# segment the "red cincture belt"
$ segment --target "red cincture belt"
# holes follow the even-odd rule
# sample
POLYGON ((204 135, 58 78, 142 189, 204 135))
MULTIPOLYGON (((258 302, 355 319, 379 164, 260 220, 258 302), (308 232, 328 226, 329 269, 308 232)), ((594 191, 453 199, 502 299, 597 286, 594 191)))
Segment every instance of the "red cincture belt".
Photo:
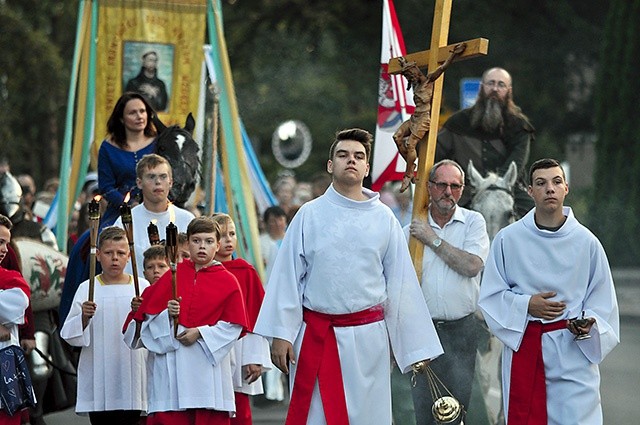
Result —
POLYGON ((357 326, 377 322, 384 319, 383 305, 378 305, 362 311, 348 314, 332 315, 304 309, 303 317, 306 327, 299 356, 290 405, 285 425, 306 425, 313 391, 317 377, 324 411, 328 425, 349 425, 340 361, 334 327, 357 326))
POLYGON ((546 390, 544 364, 542 352, 542 334, 548 332, 567 328, 567 320, 563 320, 551 323, 543 323, 535 321, 528 322, 519 350, 513 353, 510 382, 508 416, 508 423, 520 425, 547 425, 546 390))

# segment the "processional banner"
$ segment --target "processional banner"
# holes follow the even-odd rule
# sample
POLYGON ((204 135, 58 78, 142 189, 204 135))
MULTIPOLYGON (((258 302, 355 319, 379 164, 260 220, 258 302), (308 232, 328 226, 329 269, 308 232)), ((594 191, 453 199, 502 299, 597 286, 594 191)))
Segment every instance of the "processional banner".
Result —
POLYGON ((143 94, 158 113, 159 118, 167 125, 183 123, 189 112, 197 114, 203 55, 203 44, 206 33, 206 0, 99 0, 97 49, 95 135, 96 147, 106 134, 106 123, 118 98, 126 91, 135 91, 143 94))
POLYGON ((394 5, 392 0, 383 0, 382 40, 379 85, 378 94, 378 115, 375 136, 372 170, 372 189, 377 191, 381 189, 385 182, 390 181, 401 180, 407 163, 400 155, 393 140, 392 136, 402 122, 408 119, 415 109, 412 90, 405 87, 405 80, 401 74, 388 75, 388 63, 391 58, 405 55, 405 47, 401 29, 396 14, 394 5))

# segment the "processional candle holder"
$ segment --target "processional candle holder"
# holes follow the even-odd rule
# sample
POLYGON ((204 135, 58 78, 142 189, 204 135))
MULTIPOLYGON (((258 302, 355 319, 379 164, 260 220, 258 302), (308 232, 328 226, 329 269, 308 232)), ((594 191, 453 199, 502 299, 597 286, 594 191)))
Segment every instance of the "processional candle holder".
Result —
POLYGON ((158 228, 156 224, 157 220, 153 219, 155 220, 150 221, 150 222, 147 228, 147 232, 150 245, 152 246, 161 244, 161 242, 158 228))
MULTIPOLYGON (((173 299, 178 300, 177 285, 177 263, 178 245, 177 241, 178 237, 178 231, 176 226, 171 221, 166 228, 166 233, 165 250, 167 258, 169 259, 172 276, 172 293, 173 299)), ((177 336, 178 322, 178 317, 174 317, 174 336, 177 336)))
POLYGON ((96 263, 97 241, 100 216, 100 204, 101 196, 97 194, 88 205, 88 214, 90 234, 90 261, 89 286, 88 301, 93 301, 94 299, 95 277, 96 273, 96 263))
POLYGON ((132 267, 132 271, 134 283, 135 296, 138 297, 140 296, 139 280, 138 276, 133 233, 133 226, 131 209, 128 203, 130 196, 130 191, 125 197, 120 207, 121 220, 126 234, 130 251, 130 255, 132 267))

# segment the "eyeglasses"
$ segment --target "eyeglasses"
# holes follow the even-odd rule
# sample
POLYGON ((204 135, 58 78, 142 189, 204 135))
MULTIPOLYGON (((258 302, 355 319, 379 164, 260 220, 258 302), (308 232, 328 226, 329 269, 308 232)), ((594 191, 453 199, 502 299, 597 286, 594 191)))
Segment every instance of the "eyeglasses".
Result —
POLYGON ((143 177, 146 181, 151 182, 155 182, 156 180, 160 180, 160 182, 165 182, 169 179, 169 175, 165 173, 161 174, 145 174, 143 177))
POLYGON ((449 187, 450 188, 452 192, 459 192, 464 186, 463 184, 459 184, 455 183, 450 184, 443 182, 428 181, 432 184, 440 191, 443 192, 449 187))
POLYGON ((483 85, 487 87, 492 88, 496 87, 501 90, 505 90, 509 87, 505 82, 501 81, 499 81, 491 80, 487 82, 482 82, 483 85))

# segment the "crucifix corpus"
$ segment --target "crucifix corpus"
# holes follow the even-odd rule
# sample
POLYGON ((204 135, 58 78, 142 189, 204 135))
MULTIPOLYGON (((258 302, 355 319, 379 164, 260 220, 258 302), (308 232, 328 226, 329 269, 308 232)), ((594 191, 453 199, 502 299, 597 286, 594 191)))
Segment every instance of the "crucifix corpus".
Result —
MULTIPOLYGON (((414 87, 415 111, 411 118, 400 127, 394 136, 394 140, 401 154, 407 161, 407 167, 401 190, 405 190, 414 181, 420 182, 416 186, 413 204, 413 218, 427 220, 428 191, 425 182, 428 172, 433 165, 438 132, 443 82, 444 78, 438 78, 452 62, 486 55, 488 51, 488 40, 483 38, 475 39, 447 46, 452 0, 436 0, 435 7, 430 49, 389 60, 388 74, 402 73, 414 87), (417 178, 414 179, 416 152, 417 144, 417 178), (426 76, 419 69, 428 66, 428 72, 426 76), (418 129, 418 138, 414 133, 413 129, 418 129)), ((409 247, 417 275, 422 276, 422 261, 424 246, 416 238, 410 237, 409 247)))

